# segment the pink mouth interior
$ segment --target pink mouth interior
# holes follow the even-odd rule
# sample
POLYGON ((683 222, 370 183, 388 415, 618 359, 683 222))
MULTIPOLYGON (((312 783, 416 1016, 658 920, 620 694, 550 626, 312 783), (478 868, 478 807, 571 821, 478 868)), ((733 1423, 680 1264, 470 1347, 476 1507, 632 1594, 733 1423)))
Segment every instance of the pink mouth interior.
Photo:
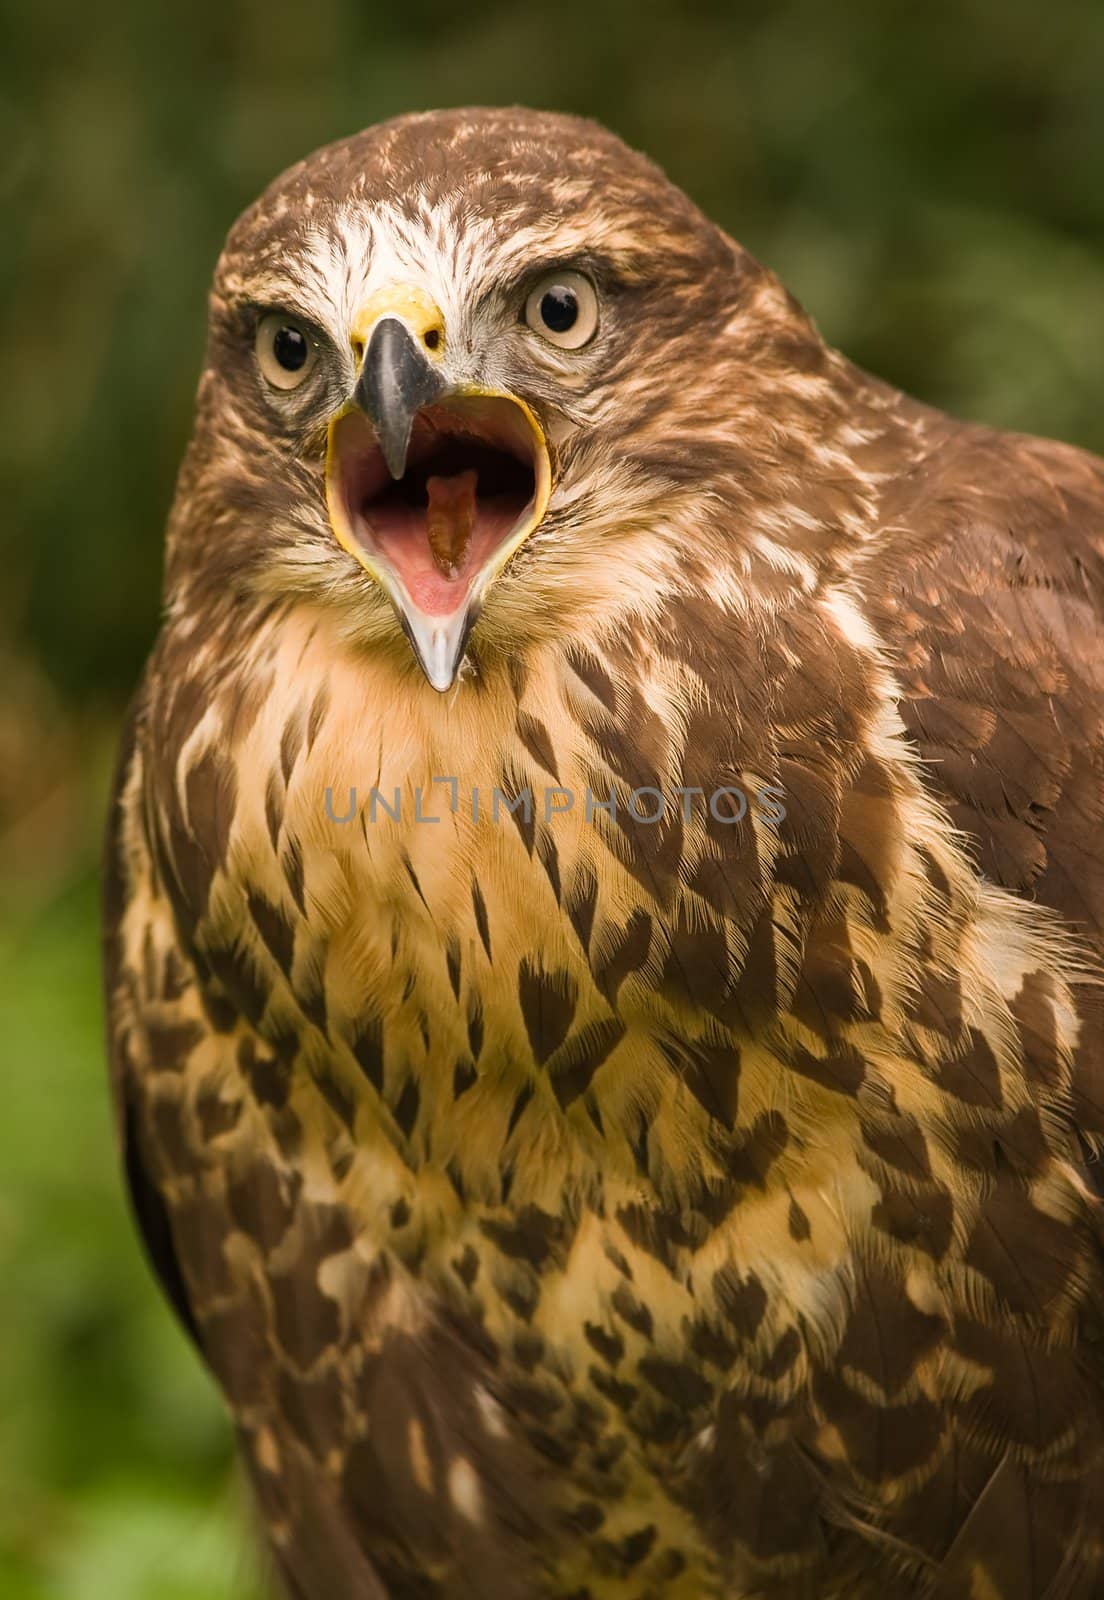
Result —
POLYGON ((476 577, 532 507, 535 491, 532 441, 522 413, 510 400, 475 396, 428 409, 416 416, 403 477, 391 479, 369 423, 359 412, 350 412, 338 422, 335 440, 341 492, 350 526, 365 549, 381 557, 400 581, 411 601, 427 616, 450 615, 466 601, 476 577))

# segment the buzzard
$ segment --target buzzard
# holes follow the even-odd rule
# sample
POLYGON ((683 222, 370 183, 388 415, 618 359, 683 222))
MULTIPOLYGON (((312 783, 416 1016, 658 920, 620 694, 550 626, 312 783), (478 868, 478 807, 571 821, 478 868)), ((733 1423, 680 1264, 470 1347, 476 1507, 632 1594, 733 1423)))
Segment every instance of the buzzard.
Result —
POLYGON ((168 528, 164 624, 130 717, 109 833, 105 938, 113 1082, 133 1208, 162 1283, 227 1399, 281 1581, 294 1600, 752 1600, 1089 1600, 1104 1594, 1104 1257, 1098 1153, 1104 1146, 1104 464, 1072 448, 955 421, 865 374, 827 346, 793 297, 643 158, 592 123, 518 109, 405 116, 322 150, 278 179, 235 226, 216 271, 195 423, 168 528))

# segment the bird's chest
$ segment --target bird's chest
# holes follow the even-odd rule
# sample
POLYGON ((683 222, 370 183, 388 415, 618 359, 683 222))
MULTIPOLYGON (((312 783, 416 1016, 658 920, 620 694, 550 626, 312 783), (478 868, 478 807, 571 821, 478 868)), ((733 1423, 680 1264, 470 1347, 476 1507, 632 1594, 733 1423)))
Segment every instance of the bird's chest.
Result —
POLYGON ((587 951, 570 914, 596 882, 581 770, 573 758, 571 722, 561 716, 554 734, 543 724, 547 768, 525 746, 508 711, 494 706, 476 728, 467 719, 435 721, 431 729, 406 730, 386 722, 351 739, 322 737, 288 779, 284 828, 302 863, 304 905, 296 935, 302 967, 321 973, 331 1030, 339 1037, 369 1022, 381 1030, 387 1072, 408 1070, 428 1081, 442 1068, 495 1059, 540 1066, 571 1029, 608 1010, 594 993, 587 951))
MULTIPOLYGON (((475 1394, 441 1394, 442 1443, 406 1425, 396 1474, 411 1453, 411 1479, 464 1485, 464 1468, 449 1468, 449 1428, 473 1429, 480 1477, 491 1474, 504 1418, 520 1468, 544 1475, 548 1458, 560 1460, 557 1515, 582 1519, 571 1537, 549 1532, 548 1560, 578 1589, 594 1568, 594 1547, 611 1548, 612 1596, 636 1595, 641 1580, 669 1576, 671 1596, 700 1594, 708 1563, 700 1535, 658 1466, 674 1439, 687 1447, 710 1413, 715 1382, 680 1357, 681 1325, 693 1310, 693 1294, 632 1235, 649 1155, 639 1096, 664 1094, 654 1018, 630 1004, 625 979, 646 957, 645 941, 626 951, 609 930, 632 928, 644 896, 603 843, 576 725, 549 686, 542 715, 491 699, 478 722, 383 713, 362 695, 311 725, 311 695, 305 696, 302 739, 262 719, 238 771, 268 776, 240 790, 228 852, 225 910, 237 955, 271 978, 257 1032, 271 1049, 296 1040, 288 1105, 263 1118, 274 1155, 310 1202, 303 1249, 331 1216, 346 1256, 317 1270, 339 1305, 348 1362, 405 1361, 407 1332, 431 1342, 444 1307, 479 1378, 475 1394), (603 988, 600 955, 621 966, 603 988)), ((463 1486, 453 1515, 467 1514, 463 1486)))
POLYGON ((211 898, 211 938, 266 991, 260 1028, 274 1043, 295 1034, 300 1072, 330 1077, 350 1105, 358 1143, 380 1136, 410 1170, 460 1168, 469 1191, 495 1198, 503 1169, 525 1153, 530 1183, 558 1195, 565 1181, 607 1166, 610 1131, 594 1101, 599 1083, 616 1132, 633 1098, 660 1092, 655 987, 639 981, 659 946, 659 909, 622 849, 624 836, 606 808, 617 781, 598 757, 584 685, 555 660, 529 673, 522 692, 505 674, 478 687, 465 683, 451 704, 420 683, 398 697, 394 681, 374 679, 372 667, 312 655, 308 647, 287 675, 288 694, 272 698, 239 745, 235 807, 219 894, 211 898))
MULTIPOLYGON (((654 1584, 673 1597, 715 1592, 716 1566, 692 1509, 721 1395, 739 1372, 788 1396, 802 1386, 804 1355, 798 1324, 839 1319, 847 1247, 840 1194, 867 1210, 877 1197, 856 1163, 846 1128, 819 1127, 816 1163, 754 1086, 777 1080, 777 1062, 744 1047, 742 1117, 725 1150, 680 1052, 709 1041, 723 1097, 726 1048, 670 978, 661 849, 636 857, 600 807, 614 782, 588 710, 552 666, 519 696, 502 683, 443 707, 437 698, 393 704, 380 684, 305 647, 285 683, 238 741, 230 820, 211 811, 221 865, 194 937, 208 968, 230 992, 248 1048, 211 1056, 219 1091, 242 1067, 255 1093, 209 1183, 258 1205, 274 1192, 288 1211, 255 1315, 260 1348, 281 1350, 306 1374, 329 1362, 341 1375, 345 1422, 328 1424, 327 1449, 345 1452, 362 1414, 397 1387, 404 1365, 451 1328, 461 1343, 442 1368, 461 1374, 430 1408, 459 1437, 478 1427, 482 1479, 493 1475, 498 1428, 539 1477, 557 1462, 557 1510, 577 1532, 547 1534, 567 1593, 604 1565, 618 1577, 598 1593, 628 1598, 654 1584)), ((452 1480, 448 1439, 427 1455, 422 1417, 403 1422, 403 1449, 414 1489, 452 1480)), ((205 1105, 216 1085, 196 1081, 188 1090, 205 1105)))
MULTIPOLYGON (((655 731, 679 722, 638 708, 663 699, 661 684, 639 687, 637 722, 617 745, 611 708, 559 658, 530 664, 520 687, 510 673, 461 686, 453 701, 290 633, 281 642, 274 693, 237 743, 233 817, 220 851, 224 864, 195 937, 209 942, 208 965, 237 985, 238 1006, 288 1082, 289 1109, 273 1119, 295 1165, 321 1172, 366 1244, 468 1289, 475 1277, 506 1323, 531 1316, 537 1297, 556 1305, 548 1327, 578 1341, 573 1364, 590 1365, 587 1330, 608 1321, 615 1292, 642 1283, 660 1308, 636 1319, 677 1350, 687 1306, 665 1286, 687 1280, 689 1257, 715 1237, 698 1269, 707 1283, 732 1254, 727 1218, 756 1216, 742 1269, 807 1297, 816 1314, 846 1250, 841 1222, 820 1194, 825 1170, 852 1177, 860 1206, 870 1186, 856 1164, 846 1118, 825 1122, 819 1102, 807 1110, 819 1147, 813 1162, 795 1114, 793 1136, 775 1104, 781 1066, 767 1047, 730 1041, 689 992, 706 962, 689 938, 685 960, 673 946, 675 844, 690 842, 635 820, 627 832, 604 806, 623 789, 630 747, 644 773, 672 792, 683 773, 677 745, 655 731)), ((724 942, 705 954, 724 963, 724 942)))

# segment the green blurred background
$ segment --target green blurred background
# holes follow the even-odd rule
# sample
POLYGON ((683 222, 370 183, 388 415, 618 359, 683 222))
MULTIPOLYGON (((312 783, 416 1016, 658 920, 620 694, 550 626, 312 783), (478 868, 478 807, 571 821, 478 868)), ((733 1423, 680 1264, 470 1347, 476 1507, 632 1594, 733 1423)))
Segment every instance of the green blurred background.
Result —
POLYGON ((880 374, 958 413, 1104 448, 1104 12, 1101 0, 962 0, 956 5, 773 0, 742 7, 717 1, 565 0, 527 7, 490 0, 468 12, 444 0, 404 0, 391 6, 319 0, 295 10, 270 0, 197 0, 187 8, 108 0, 96 8, 42 0, 7 17, 0 54, 0 205, 4 419, 0 442, 0 1052, 0 1600, 255 1600, 260 1582, 218 1402, 151 1285, 131 1234, 117 1181, 102 1060, 96 910, 99 837, 115 729, 157 622, 160 538, 202 351, 205 285, 224 231, 269 177, 316 145, 401 110, 474 102, 520 102, 593 114, 654 155, 715 217, 781 273, 835 343, 880 374))

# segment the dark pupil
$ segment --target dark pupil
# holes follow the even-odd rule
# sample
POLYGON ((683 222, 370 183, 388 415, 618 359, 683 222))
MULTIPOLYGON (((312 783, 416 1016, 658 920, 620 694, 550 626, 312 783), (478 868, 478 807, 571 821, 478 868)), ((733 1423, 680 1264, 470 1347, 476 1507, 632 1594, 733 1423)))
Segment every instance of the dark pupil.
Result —
POLYGON ((579 309, 576 295, 570 288, 556 286, 547 291, 540 302, 540 313, 545 324, 551 331, 560 333, 569 331, 577 321, 579 309))
POLYGON ((299 330, 291 326, 283 326, 276 332, 273 343, 273 352, 277 361, 281 367, 290 372, 300 371, 307 358, 308 346, 305 337, 299 330))

